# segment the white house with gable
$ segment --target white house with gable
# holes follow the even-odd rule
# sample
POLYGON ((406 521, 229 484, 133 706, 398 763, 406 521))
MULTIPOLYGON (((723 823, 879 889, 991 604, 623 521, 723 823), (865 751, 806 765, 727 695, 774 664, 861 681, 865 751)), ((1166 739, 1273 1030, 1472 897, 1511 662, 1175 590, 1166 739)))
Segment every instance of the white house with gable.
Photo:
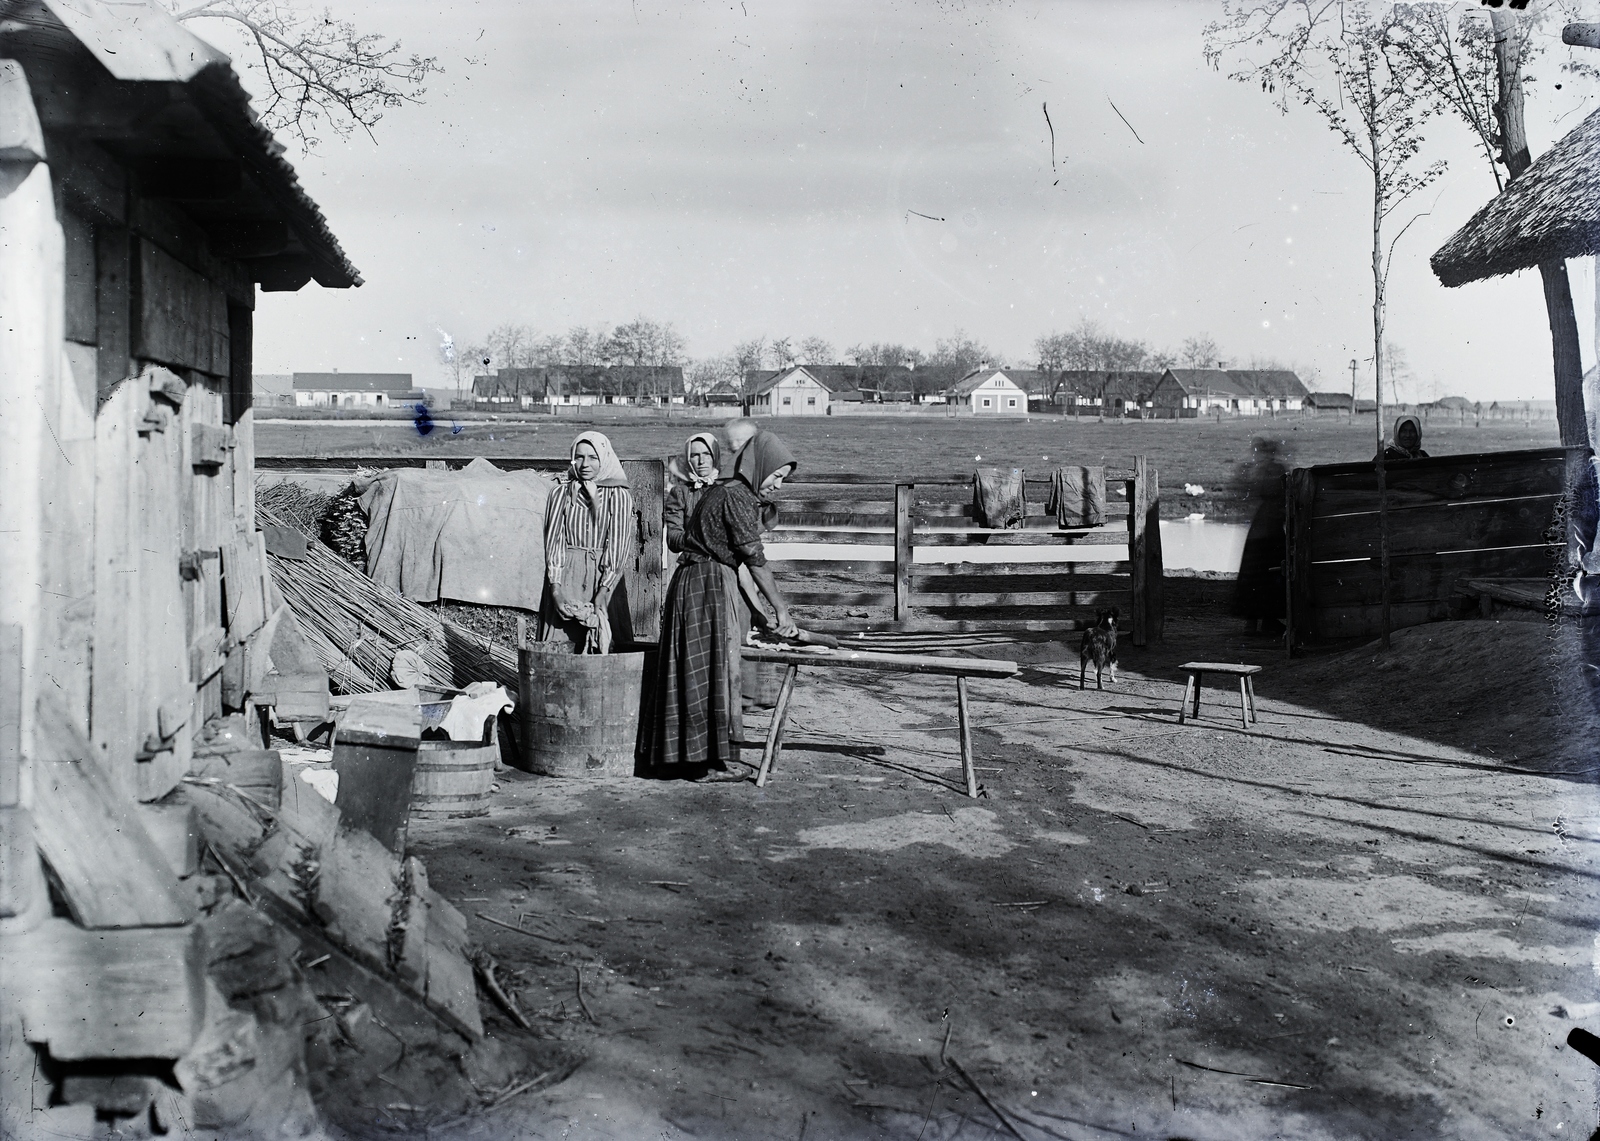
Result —
POLYGON ((1025 415, 1028 411, 1027 391, 1008 376, 1005 370, 981 366, 964 376, 951 387, 948 394, 949 403, 966 405, 975 415, 1025 415))
POLYGON ((749 373, 750 383, 746 389, 750 415, 802 416, 828 414, 831 391, 800 365, 774 372, 749 373))

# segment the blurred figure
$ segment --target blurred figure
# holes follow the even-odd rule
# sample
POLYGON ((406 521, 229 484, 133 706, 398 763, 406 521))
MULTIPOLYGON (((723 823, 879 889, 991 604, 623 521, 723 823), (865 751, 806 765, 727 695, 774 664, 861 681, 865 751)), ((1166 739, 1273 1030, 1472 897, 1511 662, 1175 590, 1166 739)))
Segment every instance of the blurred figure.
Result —
POLYGON ((1385 463, 1424 458, 1428 458, 1428 453, 1421 448, 1421 422, 1416 416, 1408 414, 1398 417, 1394 425, 1393 442, 1386 444, 1383 451, 1383 458, 1385 463))
POLYGON ((1287 459, 1277 441, 1257 437, 1252 440, 1252 458, 1241 475, 1246 502, 1254 512, 1244 547, 1237 578, 1234 612, 1245 619, 1249 631, 1281 635, 1286 604, 1284 575, 1286 499, 1285 479, 1287 459))

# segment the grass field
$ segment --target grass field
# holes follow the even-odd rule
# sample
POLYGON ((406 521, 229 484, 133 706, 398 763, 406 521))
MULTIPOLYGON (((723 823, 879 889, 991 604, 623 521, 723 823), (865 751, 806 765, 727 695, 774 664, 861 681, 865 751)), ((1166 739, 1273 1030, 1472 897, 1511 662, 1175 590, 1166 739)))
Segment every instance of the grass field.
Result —
MULTIPOLYGON (((805 473, 859 473, 896 481, 968 471, 979 464, 1019 466, 1041 473, 1061 464, 1129 465, 1141 453, 1159 470, 1165 518, 1203 510, 1212 519, 1234 518, 1229 492, 1237 466, 1248 458, 1251 437, 1264 434, 1281 440, 1294 466, 1369 460, 1376 450, 1373 421, 1317 417, 1207 421, 1083 421, 1054 417, 989 422, 966 418, 847 416, 766 421, 792 446, 805 473), (1197 500, 1180 494, 1184 483, 1199 484, 1209 493, 1197 500)), ((704 426, 697 421, 599 422, 563 417, 556 421, 441 421, 424 437, 410 423, 264 422, 256 427, 257 452, 262 456, 418 455, 429 456, 564 456, 573 434, 593 427, 606 432, 622 457, 664 456, 677 452, 686 436, 704 426)), ((1487 422, 1481 427, 1432 421, 1425 429, 1423 447, 1434 455, 1553 447, 1560 442, 1555 421, 1531 423, 1487 422)))

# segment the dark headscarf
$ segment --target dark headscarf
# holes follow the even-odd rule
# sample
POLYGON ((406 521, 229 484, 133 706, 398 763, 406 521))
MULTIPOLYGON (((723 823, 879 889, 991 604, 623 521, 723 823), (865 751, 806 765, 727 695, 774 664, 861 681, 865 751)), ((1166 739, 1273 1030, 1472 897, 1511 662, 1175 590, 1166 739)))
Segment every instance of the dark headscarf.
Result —
POLYGON ((770 431, 761 430, 740 451, 736 461, 735 476, 747 484, 753 492, 760 494, 761 485, 773 472, 785 467, 798 467, 793 455, 780 439, 770 431))

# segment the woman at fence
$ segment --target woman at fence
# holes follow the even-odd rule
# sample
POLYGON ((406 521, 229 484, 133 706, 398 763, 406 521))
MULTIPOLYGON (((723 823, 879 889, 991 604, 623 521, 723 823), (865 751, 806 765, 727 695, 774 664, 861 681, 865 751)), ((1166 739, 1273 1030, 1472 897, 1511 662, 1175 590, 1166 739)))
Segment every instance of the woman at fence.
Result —
POLYGON ((608 653, 611 645, 611 628, 605 612, 633 550, 636 530, 633 499, 621 464, 606 436, 592 431, 579 434, 571 446, 569 471, 559 480, 548 501, 545 524, 546 582, 537 638, 549 648, 578 653, 608 653))
POLYGON ((1267 634, 1282 634, 1286 602, 1284 573, 1286 501, 1285 476, 1287 466, 1278 442, 1262 437, 1252 439, 1252 460, 1243 475, 1246 489, 1246 501, 1254 513, 1246 538, 1236 581, 1234 612, 1245 619, 1248 630, 1253 633, 1258 629, 1267 634))
POLYGON ((719 479, 720 448, 716 436, 709 431, 692 435, 686 443, 681 471, 675 456, 671 467, 675 482, 665 497, 663 507, 663 527, 667 548, 674 553, 681 553, 684 529, 696 506, 706 490, 719 479))
POLYGON ((737 589, 737 568, 747 567, 758 589, 775 611, 779 632, 792 637, 796 630, 766 560, 761 540, 761 508, 798 464, 776 435, 764 431, 757 434, 739 453, 734 477, 715 484, 703 495, 684 529, 682 552, 666 597, 652 714, 650 759, 657 775, 690 777, 712 781, 741 781, 746 775, 728 769, 736 761, 741 725, 740 647, 744 641, 746 611, 737 589))
POLYGON ((1384 463, 1403 461, 1428 457, 1428 453, 1421 448, 1421 423, 1417 416, 1407 414, 1398 417, 1394 425, 1393 442, 1386 445, 1383 451, 1384 463))

